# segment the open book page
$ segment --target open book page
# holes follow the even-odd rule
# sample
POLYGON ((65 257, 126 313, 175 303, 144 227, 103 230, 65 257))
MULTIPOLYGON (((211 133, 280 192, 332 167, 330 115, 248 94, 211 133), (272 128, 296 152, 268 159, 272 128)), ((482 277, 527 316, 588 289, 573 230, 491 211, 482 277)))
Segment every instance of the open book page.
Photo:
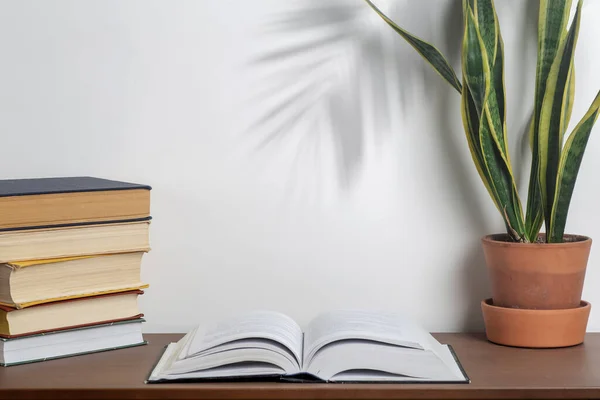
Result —
POLYGON ((186 343, 182 345, 176 360, 172 363, 171 370, 180 373, 210 369, 238 363, 256 362, 273 363, 288 373, 299 372, 302 353, 303 332, 294 320, 280 313, 269 311, 254 311, 200 327, 193 331, 186 343))
POLYGON ((408 319, 396 313, 379 313, 350 310, 342 310, 323 313, 311 321, 305 333, 303 370, 324 380, 339 381, 388 381, 419 380, 444 381, 464 381, 464 377, 447 346, 442 345, 426 331, 408 319))
MULTIPOLYGON (((306 372, 327 381, 464 381, 464 377, 457 365, 455 369, 451 368, 431 350, 423 350, 363 340, 346 340, 332 343, 319 350, 306 367, 306 372)), ((452 357, 446 346, 445 350, 452 357)))
POLYGON ((165 381, 175 381, 183 379, 187 380, 232 377, 264 376, 275 375, 280 375, 286 373, 283 369, 270 363, 252 362, 254 361, 229 365, 202 370, 197 370, 193 368, 187 371, 176 368, 178 355, 181 350, 180 343, 171 343, 149 376, 148 382, 165 381))
POLYGON ((334 342, 352 339, 366 340, 419 349, 428 349, 435 345, 430 339, 434 340, 429 333, 420 328, 398 314, 390 313, 379 313, 351 310, 341 310, 323 313, 310 322, 305 333, 304 354, 303 366, 306 366, 320 349, 334 342))

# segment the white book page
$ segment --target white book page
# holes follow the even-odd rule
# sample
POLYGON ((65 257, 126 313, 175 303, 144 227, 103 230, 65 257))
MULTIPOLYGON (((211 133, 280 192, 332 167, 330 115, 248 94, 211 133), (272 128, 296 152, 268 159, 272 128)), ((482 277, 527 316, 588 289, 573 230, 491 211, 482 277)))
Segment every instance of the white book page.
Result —
POLYGON ((306 368, 307 372, 327 381, 349 380, 356 381, 392 381, 415 380, 448 381, 463 381, 464 377, 458 368, 451 368, 431 350, 423 350, 398 346, 363 340, 348 340, 335 342, 325 347, 317 353, 306 368))
POLYGON ((172 363, 169 369, 169 373, 174 374, 180 374, 217 369, 224 371, 223 367, 229 366, 232 368, 238 368, 243 369, 241 363, 244 363, 244 368, 250 363, 255 363, 272 364, 278 367, 280 374, 284 372, 290 374, 299 372, 299 366, 293 354, 284 346, 275 341, 263 339, 241 339, 205 350, 187 358, 181 359, 172 363))
POLYGON ((205 350, 192 357, 187 359, 188 360, 225 352, 242 349, 265 349, 279 354, 289 360, 289 362, 297 364, 297 361, 292 353, 284 346, 272 340, 256 339, 242 339, 237 341, 229 342, 225 344, 205 350))
POLYGON ((317 352, 325 346, 338 341, 353 339, 359 339, 391 344, 419 349, 431 349, 437 342, 429 333, 412 323, 407 319, 397 314, 391 313, 380 313, 352 310, 341 310, 323 313, 311 321, 305 333, 304 354, 304 365, 308 365, 317 352))
POLYGON ((269 364, 278 368, 281 373, 286 373, 291 374, 299 372, 299 368, 295 359, 291 360, 278 352, 260 347, 244 347, 225 351, 213 353, 194 358, 177 361, 172 364, 169 370, 169 374, 185 374, 193 372, 206 371, 214 369, 226 367, 235 368, 242 368, 250 363, 256 363, 269 364))
POLYGON ((242 365, 244 366, 225 366, 207 370, 190 372, 185 374, 170 374, 158 375, 151 377, 150 381, 163 380, 198 379, 204 379, 234 377, 268 376, 271 375, 280 375, 286 373, 282 369, 269 364, 257 362, 252 362, 242 365))
POLYGON ((301 329, 293 319, 281 313, 270 311, 253 311, 223 321, 207 324, 198 328, 178 359, 184 359, 199 355, 203 352, 224 344, 245 339, 262 339, 275 341, 286 347, 295 358, 297 365, 301 364, 303 340, 303 334, 301 329))
POLYGON ((177 357, 177 352, 181 350, 181 343, 171 343, 168 347, 157 365, 152 372, 148 380, 149 382, 161 380, 197 379, 210 378, 218 378, 230 376, 241 377, 245 376, 266 375, 282 374, 284 371, 280 368, 273 365, 257 362, 249 362, 242 366, 237 365, 220 367, 202 371, 194 371, 182 374, 174 372, 171 368, 174 361, 177 357))

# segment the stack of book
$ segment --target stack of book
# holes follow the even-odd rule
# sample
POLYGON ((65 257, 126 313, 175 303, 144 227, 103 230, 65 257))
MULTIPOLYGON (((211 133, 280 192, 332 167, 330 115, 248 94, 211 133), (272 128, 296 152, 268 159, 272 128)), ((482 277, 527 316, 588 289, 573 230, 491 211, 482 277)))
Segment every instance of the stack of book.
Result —
POLYGON ((145 344, 141 330, 142 315, 138 307, 138 297, 148 285, 142 283, 140 275, 142 256, 149 250, 150 186, 87 177, 38 179, 0 180, 0 365, 6 366, 145 344))

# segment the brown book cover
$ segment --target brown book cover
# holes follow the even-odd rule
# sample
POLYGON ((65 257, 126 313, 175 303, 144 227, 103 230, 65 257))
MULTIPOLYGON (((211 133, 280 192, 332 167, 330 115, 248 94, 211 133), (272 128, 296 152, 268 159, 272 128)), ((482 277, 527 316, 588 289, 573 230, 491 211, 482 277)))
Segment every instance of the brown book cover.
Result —
MULTIPOLYGON (((0 333, 0 338, 9 339, 59 331, 76 329, 98 325, 108 324, 118 322, 134 320, 142 318, 145 315, 141 313, 129 317, 110 320, 96 321, 90 323, 77 325, 67 326, 54 329, 42 330, 15 335, 9 335, 0 333)), ((141 295, 145 293, 141 290, 132 290, 130 291, 103 294, 96 296, 81 298, 72 298, 65 300, 59 302, 61 303, 74 302, 96 298, 114 296, 133 294, 141 295)), ((5 314, 19 310, 19 309, 0 304, 0 320, 3 319, 1 314, 5 313, 5 314)), ((58 302, 49 302, 30 307, 46 307, 58 302)))
POLYGON ((53 178, 0 180, 0 230, 28 229, 40 227, 67 226, 78 224, 142 220, 150 217, 150 186, 91 177, 62 177, 53 178))

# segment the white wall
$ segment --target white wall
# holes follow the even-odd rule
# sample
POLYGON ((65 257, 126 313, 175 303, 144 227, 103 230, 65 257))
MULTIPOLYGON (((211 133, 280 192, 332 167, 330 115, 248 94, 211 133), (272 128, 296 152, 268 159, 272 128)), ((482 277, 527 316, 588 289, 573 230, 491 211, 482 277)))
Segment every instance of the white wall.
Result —
MULTIPOLYGON (((288 3, 275 0, 165 1, 32 1, 0 1, 0 178, 90 175, 152 184, 152 250, 144 260, 143 279, 152 285, 142 299, 147 331, 184 331, 208 317, 261 307, 279 309, 304 323, 317 312, 335 307, 361 307, 401 310, 434 331, 482 330, 479 301, 490 294, 479 242, 481 235, 502 230, 502 223, 480 183, 470 160, 459 119, 457 95, 419 60, 410 48, 365 9, 356 11, 362 20, 351 37, 329 48, 314 46, 307 57, 336 56, 329 82, 342 92, 343 118, 320 106, 304 119, 307 125, 291 129, 261 149, 256 146, 267 132, 245 129, 263 104, 251 97, 268 70, 249 61, 277 43, 304 38, 303 33, 274 34, 266 31, 265 22, 288 3), (375 118, 370 111, 359 121, 356 104, 366 111, 380 103, 370 97, 367 78, 359 85, 343 86, 372 67, 371 60, 387 74, 380 91, 389 110, 388 119, 375 118), (361 52, 361 39, 380 37, 389 56, 378 58, 361 52), (318 127, 307 124, 320 115, 318 127)), ((535 3, 518 0, 503 0, 497 3, 506 46, 509 128, 513 157, 524 171, 527 167, 521 137, 531 107, 535 58, 535 3)), ((459 1, 430 0, 417 2, 396 1, 394 15, 399 22, 440 46, 458 68, 459 1)), ((577 97, 573 117, 581 118, 600 86, 597 40, 600 34, 600 2, 587 1, 577 55, 577 97)), ((568 230, 598 238, 600 234, 597 175, 600 165, 599 127, 590 142, 573 201, 568 230)), ((600 249, 593 249, 584 297, 596 305, 600 295, 594 288, 600 277, 600 249)), ((317 76, 309 68, 300 68, 290 79, 297 81, 317 76)), ((332 0, 332 4, 364 7, 359 0, 332 0)), ((600 315, 593 310, 589 330, 600 329, 600 315)))

